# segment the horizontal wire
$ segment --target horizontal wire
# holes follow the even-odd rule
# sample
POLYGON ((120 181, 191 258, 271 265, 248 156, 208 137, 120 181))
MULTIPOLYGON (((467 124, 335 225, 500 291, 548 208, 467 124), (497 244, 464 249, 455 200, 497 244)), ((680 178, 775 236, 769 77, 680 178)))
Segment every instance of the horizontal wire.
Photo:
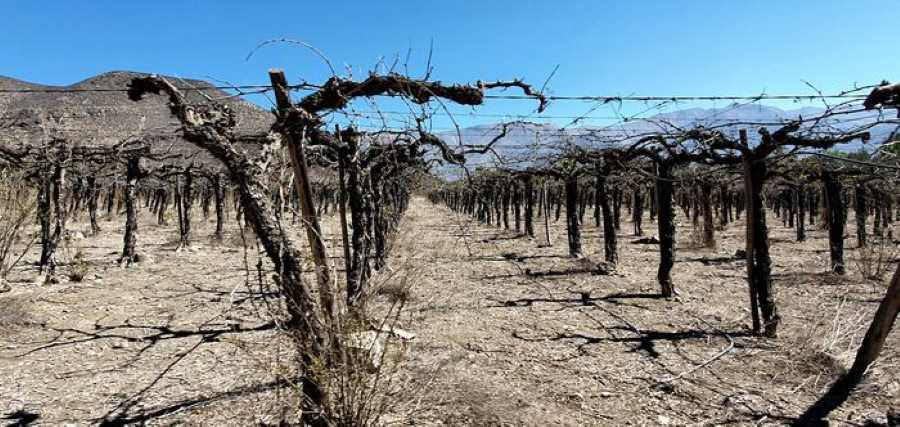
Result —
MULTIPOLYGON (((717 96, 711 95, 689 96, 545 96, 546 99, 552 101, 558 100, 567 101, 597 101, 606 102, 629 101, 727 101, 778 100, 810 100, 833 99, 865 99, 868 95, 854 94, 835 94, 833 95, 768 95, 746 96, 717 96)), ((533 100, 536 98, 525 95, 485 95, 484 97, 490 99, 525 100, 533 100)))
MULTIPOLYGON (((636 96, 582 95, 575 96, 549 95, 545 96, 546 100, 557 101, 571 100, 578 101, 600 101, 604 102, 625 101, 710 101, 723 100, 727 101, 754 100, 810 100, 833 99, 865 99, 868 95, 856 94, 789 95, 785 94, 770 95, 762 94, 753 96, 709 95, 663 96, 636 96)), ((0 89, 0 93, 80 93, 103 92, 127 92, 129 88, 28 88, 26 89, 0 89)), ((270 90, 272 85, 247 85, 192 87, 177 88, 184 91, 204 91, 217 89, 222 90, 240 90, 244 89, 263 90, 270 90)), ((484 97, 490 99, 525 100, 534 100, 535 96, 521 95, 485 95, 484 97)), ((288 90, 317 89, 321 87, 311 84, 288 85, 288 90)), ((387 95, 391 96, 402 96, 400 95, 387 95)))
MULTIPOLYGON (((95 93, 118 92, 128 92, 129 88, 29 88, 25 89, 0 89, 0 94, 31 93, 95 93)), ((177 89, 181 91, 198 91, 221 90, 272 90, 272 85, 236 85, 232 86, 218 86, 196 87, 178 87, 177 89)), ((290 90, 318 89, 318 86, 307 84, 300 84, 296 85, 290 85, 286 88, 290 90)))
MULTIPOLYGON (((598 129, 587 129, 575 128, 581 133, 570 133, 563 131, 545 131, 522 135, 522 137, 547 138, 552 137, 579 139, 590 139, 586 142, 593 142, 601 143, 611 141, 602 139, 604 137, 621 137, 614 139, 616 141, 657 133, 653 131, 604 128, 598 129)), ((61 128, 49 130, 48 134, 59 133, 79 133, 89 137, 136 136, 161 133, 170 134, 174 137, 180 137, 174 132, 168 132, 170 127, 161 127, 139 130, 132 132, 106 132, 98 127, 89 129, 61 128)), ((432 130, 431 133, 451 138, 459 136, 466 138, 492 138, 496 136, 496 132, 464 132, 458 133, 450 129, 445 130, 432 130)), ((382 132, 394 132, 399 133, 412 132, 416 129, 400 128, 373 128, 359 130, 373 133, 382 132)), ((742 122, 735 126, 767 126, 771 123, 750 124, 742 122)), ((817 133, 828 134, 833 132, 822 130, 817 133)), ((246 136, 261 136, 264 134, 251 134, 246 136)), ((178 123, 174 122, 171 127, 178 127, 178 123)), ((556 145, 565 141, 557 141, 556 145)))
MULTIPOLYGON (((96 118, 101 115, 90 113, 94 111, 103 112, 102 116, 123 115, 143 115, 143 113, 156 111, 158 108, 144 108, 135 112, 130 106, 91 106, 74 108, 80 112, 72 112, 72 108, 61 110, 38 109, 0 110, 6 114, 0 115, 0 119, 19 119, 23 117, 9 112, 13 111, 50 113, 54 119, 65 118, 96 118), (61 111, 64 114, 53 114, 61 111)), ((559 116, 537 115, 532 116, 509 114, 510 115, 495 114, 463 113, 459 114, 433 113, 428 116, 464 116, 494 118, 514 118, 531 120, 540 119, 562 119, 605 120, 619 120, 622 124, 652 122, 653 117, 635 118, 630 118, 625 122, 621 122, 621 117, 591 116, 559 116)), ((748 122, 737 119, 729 119, 713 117, 689 119, 691 121, 706 124, 721 124, 740 121, 744 125, 774 125, 776 122, 748 122)), ((371 120, 377 123, 381 122, 377 112, 369 112, 365 113, 341 113, 358 118, 371 120)), ((870 115, 853 118, 846 118, 834 123, 839 123, 871 119, 870 115)), ((400 115, 404 114, 411 117, 414 113, 392 112, 385 112, 392 115, 400 115)), ((453 127, 444 127, 439 129, 431 129, 435 131, 455 131, 453 127)), ((389 120, 402 123, 404 121, 397 119, 389 120)), ((381 128, 374 126, 369 126, 373 128, 381 128)))
MULTIPOLYGON (((540 119, 587 119, 610 120, 621 120, 623 117, 611 116, 576 116, 556 115, 524 114, 510 114, 478 113, 462 112, 458 113, 436 112, 429 112, 427 116, 440 116, 444 117, 449 116, 485 117, 490 118, 517 118, 540 119)), ((342 111, 331 113, 336 114, 376 119, 380 119, 379 114, 394 115, 403 115, 409 117, 415 116, 416 112, 390 111, 342 111)))
MULTIPOLYGON (((84 108, 85 112, 81 113, 77 112, 65 111, 61 114, 54 114, 55 110, 34 109, 7 110, 4 115, 0 115, 0 120, 20 119, 23 117, 10 111, 45 113, 51 114, 52 118, 91 119, 102 118, 108 116, 144 116, 149 111, 134 111, 126 106, 91 106, 84 108), (101 115, 89 114, 92 109, 98 111, 111 111, 112 114, 105 112, 101 115)), ((571 128, 574 132, 568 132, 561 129, 535 130, 542 135, 554 135, 577 136, 587 133, 617 133, 635 130, 616 127, 640 123, 649 124, 653 123, 653 116, 642 118, 631 118, 626 121, 621 121, 610 126, 595 128, 571 128)), ((689 119, 689 121, 710 125, 725 126, 729 125, 754 126, 775 126, 783 123, 776 121, 748 121, 737 119, 710 118, 689 119)), ((466 127, 461 128, 461 132, 457 132, 456 128, 449 127, 431 128, 430 132, 446 132, 455 134, 460 133, 465 136, 486 136, 499 129, 499 125, 486 129, 482 133, 466 127)), ((870 115, 861 117, 845 118, 839 120, 831 119, 824 124, 832 125, 873 119, 870 115)), ((369 126, 363 130, 378 131, 405 131, 409 128, 395 127, 369 126)), ((358 113, 347 113, 350 115, 371 120, 378 122, 378 114, 372 111, 371 116, 358 113)), ((499 114, 461 114, 477 117, 510 117, 499 114)), ((532 116, 527 119, 556 118, 564 118, 568 116, 532 116)), ((589 119, 620 119, 622 118, 584 116, 578 118, 589 119)), ((177 121, 173 119, 169 124, 178 125, 177 121)), ((791 120, 786 118, 780 120, 787 121, 791 120)), ((389 112, 399 114, 402 112, 389 112)))

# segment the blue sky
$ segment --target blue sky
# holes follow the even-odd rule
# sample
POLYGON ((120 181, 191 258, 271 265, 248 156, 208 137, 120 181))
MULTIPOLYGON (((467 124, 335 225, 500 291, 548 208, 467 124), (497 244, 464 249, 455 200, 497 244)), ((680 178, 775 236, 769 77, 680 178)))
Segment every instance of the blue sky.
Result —
MULTIPOLYGON (((268 67, 284 67, 290 80, 323 81, 329 74, 322 61, 304 49, 287 45, 267 47, 245 61, 247 54, 262 40, 284 37, 303 40, 322 50, 344 72, 349 65, 356 76, 362 76, 384 57, 388 63, 411 48, 410 73, 421 76, 432 39, 434 78, 449 82, 521 78, 539 86, 558 64, 559 69, 548 87, 558 95, 752 95, 762 93, 811 93, 802 81, 809 81, 828 93, 849 88, 855 83, 868 84, 900 76, 900 55, 896 55, 900 29, 896 24, 900 3, 895 0, 869 1, 568 1, 335 1, 323 2, 289 1, 253 2, 220 0, 135 2, 115 1, 8 1, 0 54, 0 74, 47 84, 68 84, 107 70, 135 70, 198 78, 212 77, 240 84, 266 83, 268 67)), ((490 114, 525 114, 534 106, 522 103, 496 101, 478 111, 490 114)), ((561 102, 552 106, 547 115, 581 115, 592 107, 587 103, 561 102)), ((499 120, 481 117, 460 117, 462 125, 499 120)), ((591 113, 599 118, 613 114, 608 106, 591 113)), ((723 107, 725 103, 678 106, 723 107)), ((547 120, 565 124, 564 119, 547 120)))

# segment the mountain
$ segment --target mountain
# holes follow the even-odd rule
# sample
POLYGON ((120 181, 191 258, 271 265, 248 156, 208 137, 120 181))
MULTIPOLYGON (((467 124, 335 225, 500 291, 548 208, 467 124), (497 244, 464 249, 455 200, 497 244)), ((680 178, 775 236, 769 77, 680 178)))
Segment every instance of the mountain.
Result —
MULTIPOLYGON (((67 86, 48 86, 0 76, 0 130, 0 144, 41 144, 51 137, 64 138, 73 143, 88 146, 110 146, 127 139, 151 141, 152 148, 158 152, 189 154, 197 161, 212 162, 210 157, 179 137, 176 132, 180 125, 170 114, 165 95, 149 95, 139 102, 130 101, 125 91, 133 78, 149 75, 145 73, 126 71, 113 71, 94 76, 67 86)), ((254 104, 235 97, 205 81, 165 77, 178 86, 193 88, 184 94, 189 103, 207 103, 207 97, 221 100, 236 112, 237 134, 254 135, 264 134, 274 121, 273 115, 254 104)))
MULTIPOLYGON (((758 104, 734 104, 721 108, 690 108, 657 114, 643 119, 627 121, 610 126, 586 126, 561 129, 551 124, 521 124, 509 129, 506 136, 494 144, 494 153, 468 155, 467 167, 489 166, 500 163, 505 167, 514 168, 540 164, 552 159, 553 155, 568 146, 575 145, 587 148, 600 148, 606 146, 623 146, 640 136, 673 127, 690 128, 701 125, 707 127, 718 126, 720 130, 730 135, 737 135, 739 129, 747 129, 751 143, 759 139, 757 131, 761 126, 772 130, 778 128, 778 124, 802 118, 814 118, 823 114, 826 109, 815 107, 806 107, 790 110, 758 104)), ((444 132, 440 136, 449 146, 468 145, 484 145, 499 135, 502 129, 500 123, 466 128, 458 132, 444 132)), ((849 131, 876 122, 879 113, 873 111, 848 113, 839 117, 826 119, 817 125, 818 129, 849 131)), ((896 126, 879 125, 867 130, 873 135, 868 145, 875 145, 887 140, 896 126)), ((847 152, 859 150, 863 145, 859 140, 835 148, 847 152)), ((462 168, 444 165, 441 170, 444 175, 459 176, 462 168)))

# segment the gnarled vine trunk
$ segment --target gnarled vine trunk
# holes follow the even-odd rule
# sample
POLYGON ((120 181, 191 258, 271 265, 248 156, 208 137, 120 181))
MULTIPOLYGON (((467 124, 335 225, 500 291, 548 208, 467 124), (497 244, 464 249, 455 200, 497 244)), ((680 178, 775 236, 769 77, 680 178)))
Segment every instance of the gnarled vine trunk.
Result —
POLYGON ((596 187, 597 199, 602 211, 602 215, 604 247, 604 256, 606 261, 612 264, 617 264, 618 259, 617 250, 616 232, 613 215, 613 211, 611 206, 606 187, 606 175, 605 171, 598 171, 596 175, 596 187))
POLYGON ((768 234, 765 215, 765 209, 762 198, 762 189, 766 178, 767 168, 765 161, 745 158, 744 163, 744 172, 746 200, 746 253, 747 273, 751 299, 751 307, 754 332, 759 334, 763 328, 767 337, 775 337, 780 320, 775 299, 775 292, 772 285, 771 272, 771 260, 769 250, 768 234), (762 326, 760 319, 760 313, 762 318, 762 326))
POLYGON ((121 265, 128 266, 132 265, 135 261, 138 226, 136 206, 137 200, 136 186, 140 175, 140 160, 137 156, 128 159, 126 166, 126 182, 124 196, 125 200, 126 218, 125 230, 123 242, 123 250, 119 262, 121 265))
POLYGON ((580 231, 578 217, 578 185, 576 176, 566 177, 565 184, 566 219, 567 225, 567 233, 569 253, 570 257, 580 257, 582 254, 580 231))
POLYGON ((632 220, 634 228, 634 236, 643 236, 642 221, 644 206, 644 202, 643 195, 641 191, 641 185, 636 185, 633 194, 633 201, 632 220))
POLYGON ((827 222, 829 233, 829 244, 831 264, 831 269, 834 273, 842 275, 846 272, 844 260, 844 236, 845 214, 844 203, 842 197, 842 186, 835 176, 830 171, 825 171, 822 176, 824 184, 827 208, 827 222))
POLYGON ((87 179, 87 190, 89 218, 92 235, 98 234, 101 230, 97 220, 97 216, 99 193, 99 189, 96 183, 96 178, 90 175, 87 179))
POLYGON ((214 176, 213 181, 215 201, 216 225, 214 237, 216 240, 221 241, 224 239, 225 206, 225 177, 220 173, 214 176))
POLYGON ((534 194, 533 181, 531 176, 526 176, 524 179, 525 213, 524 211, 524 224, 525 232, 528 236, 533 237, 535 236, 534 227, 534 194))
POLYGON ((674 296, 676 292, 671 276, 671 272, 675 261, 675 215, 673 203, 673 184, 672 165, 665 162, 657 163, 656 194, 658 220, 659 248, 660 260, 658 268, 657 278, 660 285, 661 295, 666 298, 674 296))

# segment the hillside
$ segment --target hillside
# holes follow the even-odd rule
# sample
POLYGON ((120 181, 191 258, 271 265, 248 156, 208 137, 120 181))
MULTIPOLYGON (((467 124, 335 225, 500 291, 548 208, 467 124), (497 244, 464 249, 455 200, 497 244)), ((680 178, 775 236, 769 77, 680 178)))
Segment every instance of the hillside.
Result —
MULTIPOLYGON (((110 71, 67 86, 48 86, 0 76, 0 90, 37 91, 21 93, 4 93, 0 98, 0 114, 7 129, 0 133, 0 144, 39 144, 49 136, 68 139, 73 143, 92 146, 109 146, 127 139, 150 139, 162 150, 172 150, 187 154, 197 150, 177 136, 178 122, 170 116, 165 96, 153 96, 141 102, 130 101, 124 91, 133 78, 148 75, 144 73, 127 71, 110 71)), ((222 100, 237 113, 237 130, 239 134, 255 135, 267 132, 274 119, 270 113, 235 96, 222 100)), ((166 77, 179 86, 202 89, 185 92, 188 99, 195 103, 208 102, 205 95, 215 100, 231 95, 204 81, 166 77)), ((212 161, 201 156, 202 161, 212 161)))

